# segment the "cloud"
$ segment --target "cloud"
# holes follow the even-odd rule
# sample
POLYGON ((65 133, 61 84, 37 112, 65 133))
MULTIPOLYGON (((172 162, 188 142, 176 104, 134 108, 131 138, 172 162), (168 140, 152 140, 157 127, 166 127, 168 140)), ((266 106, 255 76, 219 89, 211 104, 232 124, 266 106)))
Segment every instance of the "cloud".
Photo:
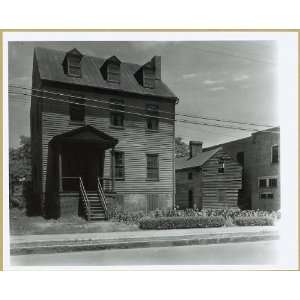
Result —
POLYGON ((218 84, 223 82, 223 80, 214 80, 206 79, 208 80, 204 80, 203 83, 205 85, 211 85, 218 84))
POLYGON ((249 76, 245 74, 240 74, 242 75, 237 75, 233 77, 233 81, 244 81, 249 79, 249 76))
POLYGON ((224 86, 220 86, 218 87, 213 87, 208 90, 215 92, 214 91, 226 90, 225 89, 225 87, 224 86))
POLYGON ((196 73, 191 73, 187 74, 183 74, 182 77, 184 79, 188 79, 196 77, 198 74, 196 73))

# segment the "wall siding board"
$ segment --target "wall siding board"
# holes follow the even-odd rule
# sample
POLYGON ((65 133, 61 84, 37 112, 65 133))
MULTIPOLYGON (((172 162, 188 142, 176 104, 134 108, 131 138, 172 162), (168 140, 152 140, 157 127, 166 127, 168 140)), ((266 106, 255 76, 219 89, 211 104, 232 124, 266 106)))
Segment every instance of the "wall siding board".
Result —
POLYGON ((241 180, 242 170, 241 166, 234 161, 225 151, 218 151, 215 155, 208 160, 201 168, 193 168, 176 171, 176 203, 181 208, 186 208, 188 203, 188 190, 192 189, 196 192, 197 206, 199 209, 204 208, 214 208, 237 207, 238 196, 238 192, 241 188, 241 180), (218 163, 219 157, 225 157, 225 173, 218 173, 218 163), (226 199, 223 201, 218 201, 217 196, 217 190, 226 190, 226 199), (189 181, 188 175, 191 171, 193 174, 193 179, 189 181))
MULTIPOLYGON (((125 124, 124 129, 115 129, 110 124, 110 112, 106 110, 86 107, 85 125, 90 125, 101 131, 115 138, 119 141, 114 150, 125 152, 125 181, 115 181, 115 189, 117 193, 124 194, 136 193, 134 194, 161 193, 171 198, 169 201, 172 205, 172 198, 174 187, 173 174, 174 148, 173 150, 174 138, 174 122, 161 120, 159 121, 159 132, 147 132, 145 128, 145 119, 137 116, 129 115, 125 114, 125 124), (146 153, 155 153, 159 154, 159 181, 147 181, 146 174, 146 153)), ((49 142, 56 136, 77 128, 82 127, 69 121, 69 103, 56 103, 50 100, 44 101, 43 109, 40 116, 42 125, 41 137, 42 167, 42 188, 44 193, 46 188, 47 164, 49 142)), ((127 96, 118 96, 107 94, 98 94, 85 92, 84 97, 91 98, 101 98, 101 100, 109 101, 112 99, 119 99, 124 100, 125 104, 139 107, 138 113, 144 113, 146 103, 152 102, 159 103, 159 110, 168 111, 174 114, 175 108, 174 102, 161 99, 157 99, 149 101, 144 98, 131 97, 127 96)), ((105 150, 104 173, 104 177, 111 177, 111 149, 105 150)), ((47 86, 45 89, 67 94, 75 92, 67 89, 63 90, 47 86)), ((94 105, 101 107, 109 107, 108 105, 87 101, 87 104, 94 105)), ((79 91, 78 95, 83 95, 79 91)))

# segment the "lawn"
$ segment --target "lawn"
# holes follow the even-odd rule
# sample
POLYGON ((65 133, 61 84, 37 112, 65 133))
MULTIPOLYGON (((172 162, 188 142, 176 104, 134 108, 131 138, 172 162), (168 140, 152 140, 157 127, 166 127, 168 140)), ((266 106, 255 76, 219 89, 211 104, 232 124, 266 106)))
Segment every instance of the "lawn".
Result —
POLYGON ((56 220, 46 220, 42 217, 29 217, 25 215, 25 210, 21 210, 17 208, 12 208, 14 209, 10 209, 10 235, 51 234, 76 233, 87 233, 127 231, 134 231, 139 230, 138 225, 132 224, 127 224, 119 222, 105 221, 92 222, 88 222, 81 218, 76 216, 63 218, 56 220))

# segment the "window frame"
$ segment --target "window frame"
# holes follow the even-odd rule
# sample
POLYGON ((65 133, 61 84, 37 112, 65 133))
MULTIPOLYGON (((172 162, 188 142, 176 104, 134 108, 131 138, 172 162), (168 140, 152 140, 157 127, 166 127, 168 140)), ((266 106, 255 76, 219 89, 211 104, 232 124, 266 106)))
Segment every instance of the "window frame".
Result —
POLYGON ((188 180, 192 180, 193 178, 193 173, 194 172, 190 171, 188 173, 188 180))
POLYGON ((258 177, 258 189, 274 189, 278 188, 278 176, 270 176, 266 177, 258 177), (261 181, 264 180, 266 181, 266 186, 262 186, 260 185, 260 181, 261 181), (270 183, 271 180, 276 180, 276 185, 274 186, 273 187, 270 183))
POLYGON ((153 69, 148 67, 144 67, 143 70, 143 87, 151 89, 154 89, 155 87, 155 73, 153 69), (152 82, 151 83, 151 84, 148 83, 152 82))
POLYGON ((158 181, 160 180, 159 163, 159 154, 157 153, 147 153, 146 156, 146 180, 149 181, 158 181), (155 167, 149 167, 149 158, 153 157, 151 158, 155 157, 156 158, 156 162, 157 166, 155 167), (156 170, 157 176, 153 177, 149 177, 149 171, 151 170, 156 170))
POLYGON ((146 129, 146 131, 153 132, 158 132, 159 130, 159 104, 147 103, 145 106, 145 113, 147 116, 145 120, 146 124, 145 123, 146 129), (156 122, 156 126, 153 126, 156 128, 149 128, 149 120, 152 124, 153 120, 155 125, 156 122))
POLYGON ((120 83, 120 76, 121 74, 120 69, 120 65, 116 63, 109 62, 107 66, 107 81, 115 83, 120 83), (111 79, 110 75, 114 75, 119 79, 112 78, 111 79), (114 71, 113 67, 117 67, 114 71))
POLYGON ((80 78, 81 76, 81 59, 79 58, 79 62, 75 62, 74 59, 78 59, 78 57, 76 56, 69 56, 67 59, 67 72, 69 76, 76 77, 80 78), (71 72, 71 68, 75 68, 75 69, 79 70, 79 73, 77 73, 71 72))
POLYGON ((275 144, 271 146, 271 163, 274 164, 278 164, 280 160, 280 152, 279 148, 280 149, 278 144, 275 144), (277 148, 277 161, 274 161, 274 155, 273 150, 276 146, 277 148))
POLYGON ((84 99, 80 99, 76 98, 74 102, 74 100, 73 97, 69 97, 69 101, 70 99, 71 103, 69 103, 69 113, 70 123, 73 124, 85 124, 86 113, 86 109, 85 105, 86 101, 84 99), (82 114, 82 119, 75 119, 74 117, 74 113, 79 115, 82 114), (79 108, 83 110, 79 114, 79 108), (78 102, 82 102, 81 104, 78 102), (73 103, 76 102, 78 103, 73 103))
POLYGON ((274 193, 272 192, 261 192, 259 195, 259 199, 262 200, 273 200, 274 198, 274 193), (272 195, 272 197, 269 197, 269 195, 272 195), (263 195, 267 197, 262 197, 263 195))
POLYGON ((122 99, 111 99, 110 101, 109 108, 111 109, 110 114, 110 127, 114 128, 123 129, 125 128, 125 101, 122 99), (121 124, 123 125, 114 124, 113 120, 114 120, 115 117, 121 117, 121 124), (117 110, 119 111, 114 111, 117 110))
POLYGON ((218 174, 224 174, 225 172, 225 160, 223 158, 219 158, 218 161, 218 174))
POLYGON ((118 181, 124 181, 125 179, 125 152, 123 151, 116 150, 112 151, 113 156, 114 172, 114 179, 118 181), (117 164, 117 160, 116 155, 118 155, 121 154, 122 163, 121 164, 117 164), (122 170, 122 176, 117 176, 117 170, 119 167, 119 170, 122 170))

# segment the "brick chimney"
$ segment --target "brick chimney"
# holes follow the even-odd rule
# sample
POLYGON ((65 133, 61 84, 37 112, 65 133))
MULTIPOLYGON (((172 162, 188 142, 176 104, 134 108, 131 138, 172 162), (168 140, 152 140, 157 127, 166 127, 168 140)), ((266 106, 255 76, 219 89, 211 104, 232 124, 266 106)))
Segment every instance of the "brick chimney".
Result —
POLYGON ((160 80, 161 78, 161 56, 154 56, 151 60, 152 65, 153 63, 155 75, 155 79, 160 80))
POLYGON ((202 153, 202 147, 203 143, 199 141, 190 141, 189 145, 190 157, 191 158, 196 156, 200 153, 202 153))

